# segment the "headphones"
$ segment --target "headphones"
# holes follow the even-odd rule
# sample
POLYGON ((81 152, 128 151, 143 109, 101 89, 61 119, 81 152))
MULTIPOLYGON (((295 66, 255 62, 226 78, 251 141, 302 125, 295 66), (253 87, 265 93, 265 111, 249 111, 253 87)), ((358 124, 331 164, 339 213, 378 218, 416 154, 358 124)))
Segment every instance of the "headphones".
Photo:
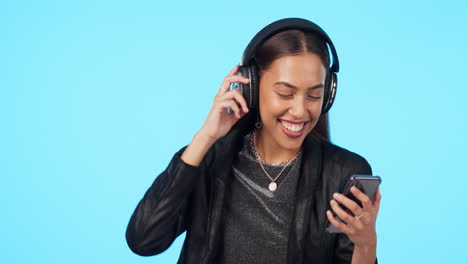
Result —
POLYGON ((286 18, 274 22, 268 25, 256 34, 247 46, 243 53, 237 75, 241 75, 250 79, 249 84, 237 83, 230 89, 238 89, 244 97, 248 105, 249 109, 258 107, 259 83, 259 79, 258 68, 253 57, 256 50, 260 45, 270 37, 280 32, 292 29, 302 30, 303 31, 312 32, 325 41, 331 51, 333 58, 331 67, 327 67, 327 72, 324 87, 324 96, 322 108, 322 114, 326 113, 331 107, 335 98, 337 87, 337 76, 336 74, 339 70, 339 63, 335 48, 331 40, 323 29, 314 23, 308 20, 299 18, 286 18))

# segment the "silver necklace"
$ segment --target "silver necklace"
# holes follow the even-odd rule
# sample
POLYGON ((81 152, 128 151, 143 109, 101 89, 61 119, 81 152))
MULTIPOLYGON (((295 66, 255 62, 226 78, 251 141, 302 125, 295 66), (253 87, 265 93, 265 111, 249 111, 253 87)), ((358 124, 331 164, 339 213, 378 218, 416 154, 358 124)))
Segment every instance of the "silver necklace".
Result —
POLYGON ((257 161, 264 172, 271 182, 268 186, 269 190, 273 192, 277 189, 277 185, 276 181, 291 162, 295 161, 299 156, 301 152, 300 150, 292 159, 288 160, 290 161, 280 163, 280 165, 284 165, 281 171, 279 172, 275 178, 272 178, 263 166, 261 158, 259 154, 256 149, 256 141, 255 137, 256 131, 254 130, 251 135, 250 141, 252 150, 255 156, 257 161))

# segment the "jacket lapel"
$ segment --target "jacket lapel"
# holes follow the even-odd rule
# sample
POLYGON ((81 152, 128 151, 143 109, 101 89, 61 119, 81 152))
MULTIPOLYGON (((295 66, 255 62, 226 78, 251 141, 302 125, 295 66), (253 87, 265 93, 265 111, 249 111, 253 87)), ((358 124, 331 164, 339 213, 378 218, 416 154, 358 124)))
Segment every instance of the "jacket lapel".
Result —
POLYGON ((211 209, 208 217, 207 250, 202 263, 213 263, 213 259, 218 256, 215 255, 220 251, 221 240, 220 240, 222 236, 220 235, 222 218, 224 205, 224 201, 226 186, 231 179, 232 164, 235 156, 241 146, 242 134, 237 131, 229 134, 220 140, 218 145, 216 146, 215 153, 217 155, 212 178, 213 187, 210 195, 211 209))
POLYGON ((298 181, 296 191, 296 197, 294 213, 290 229, 290 234, 288 244, 288 263, 302 263, 304 246, 304 241, 309 228, 312 208, 314 208, 313 203, 316 202, 316 192, 321 182, 322 147, 319 141, 310 136, 306 138, 303 144, 303 155, 301 167, 301 172, 298 181))

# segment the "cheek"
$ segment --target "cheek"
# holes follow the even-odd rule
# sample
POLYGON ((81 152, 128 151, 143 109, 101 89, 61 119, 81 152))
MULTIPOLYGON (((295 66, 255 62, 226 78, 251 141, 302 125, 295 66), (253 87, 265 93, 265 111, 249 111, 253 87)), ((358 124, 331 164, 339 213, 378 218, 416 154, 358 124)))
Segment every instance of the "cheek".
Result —
POLYGON ((312 125, 311 129, 313 129, 318 121, 321 115, 322 104, 321 102, 318 102, 311 104, 308 108, 309 115, 312 123, 312 125))
POLYGON ((286 110, 287 112, 287 103, 278 96, 275 92, 272 87, 272 82, 267 80, 262 80, 264 82, 260 81, 259 94, 259 101, 260 113, 263 120, 264 117, 266 122, 271 122, 266 119, 278 118, 281 114, 282 116, 286 110))
POLYGON ((277 98, 273 96, 264 96, 266 97, 261 97, 260 104, 260 112, 263 118, 275 118, 275 119, 279 116, 283 115, 287 110, 288 107, 286 103, 277 98))
POLYGON ((320 117, 322 108, 322 103, 318 103, 314 104, 314 105, 311 110, 311 115, 314 119, 318 119, 320 117))

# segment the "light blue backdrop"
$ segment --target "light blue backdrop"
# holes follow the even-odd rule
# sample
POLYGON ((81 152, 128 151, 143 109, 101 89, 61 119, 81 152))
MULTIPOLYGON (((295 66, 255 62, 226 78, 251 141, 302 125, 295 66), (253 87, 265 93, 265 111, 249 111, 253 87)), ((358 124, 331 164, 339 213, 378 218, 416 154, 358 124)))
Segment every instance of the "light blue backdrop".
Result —
POLYGON ((127 223, 137 203, 155 178, 166 166, 174 152, 189 142, 202 123, 223 78, 239 60, 244 47, 255 33, 270 22, 285 17, 302 17, 315 21, 327 31, 336 45, 341 63, 338 96, 331 112, 332 141, 362 155, 371 163, 374 173, 383 177, 381 210, 378 220, 378 256, 381 263, 454 263, 465 257, 468 217, 464 193, 468 184, 466 168, 468 143, 466 63, 468 59, 467 6, 464 1, 215 1, 33 1, 3 0, 0 5, 0 176, 1 182, 0 263, 176 263, 183 238, 179 238, 169 250, 158 256, 146 258, 135 255, 128 249, 124 236, 127 223))

